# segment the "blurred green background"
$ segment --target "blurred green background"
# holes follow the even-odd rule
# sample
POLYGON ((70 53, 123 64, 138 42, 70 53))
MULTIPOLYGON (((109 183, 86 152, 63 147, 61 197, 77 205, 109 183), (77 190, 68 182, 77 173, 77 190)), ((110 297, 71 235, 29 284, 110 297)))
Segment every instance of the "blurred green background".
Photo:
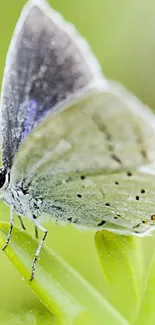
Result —
MULTIPOLYGON (((87 39, 91 46, 93 51, 101 62, 102 68, 105 75, 110 78, 120 81, 136 94, 143 102, 147 104, 153 109, 155 109, 155 93, 154 89, 155 79, 155 37, 154 33, 155 23, 154 15, 155 9, 155 2, 150 0, 146 1, 142 0, 71 0, 54 0, 50 2, 54 8, 61 12, 66 19, 74 23, 81 34, 87 39)), ((47 310, 34 295, 31 290, 22 280, 20 276, 1 251, 0 254, 0 324, 44 324, 51 324, 51 316, 47 310)), ((48 223, 49 234, 46 244, 56 251, 82 274, 102 293, 106 296, 106 291, 101 269, 97 257, 93 241, 93 232, 81 232, 70 226, 57 227, 48 223)), ((6 53, 17 19, 25 1, 21 0, 0 0, 0 78, 2 78, 6 53)), ((152 238, 142 240, 147 253, 148 261, 154 248, 152 236, 152 238)), ((0 206, 0 220, 9 220, 9 209, 2 204, 0 206)), ((28 225, 28 229, 33 232, 32 226, 28 225)))

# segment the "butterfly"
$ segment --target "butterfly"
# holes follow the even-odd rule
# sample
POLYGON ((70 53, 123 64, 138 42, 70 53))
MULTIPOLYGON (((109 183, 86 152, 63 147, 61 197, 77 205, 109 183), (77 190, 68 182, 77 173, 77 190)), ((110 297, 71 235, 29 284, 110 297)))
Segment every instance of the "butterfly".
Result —
POLYGON ((36 263, 48 232, 42 225, 43 221, 49 219, 72 224, 78 227, 86 229, 106 229, 119 234, 134 235, 145 235, 155 229, 154 185, 155 137, 155 118, 152 112, 121 86, 114 82, 107 80, 101 72, 100 66, 86 42, 76 31, 73 26, 68 23, 43 0, 30 0, 25 6, 18 21, 7 56, 2 86, 1 103, 1 116, 2 166, 0 170, 0 189, 1 197, 10 207, 10 230, 3 250, 8 246, 14 224, 14 213, 16 212, 24 229, 23 216, 33 221, 37 233, 38 228, 43 231, 44 235, 38 247, 33 262, 30 281, 34 278, 36 263))

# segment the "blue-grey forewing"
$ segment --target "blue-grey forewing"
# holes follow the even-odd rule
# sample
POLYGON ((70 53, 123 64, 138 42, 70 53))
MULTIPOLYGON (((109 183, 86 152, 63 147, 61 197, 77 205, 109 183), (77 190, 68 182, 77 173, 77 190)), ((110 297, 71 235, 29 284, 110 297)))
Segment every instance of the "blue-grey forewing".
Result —
POLYGON ((64 22, 60 16, 46 4, 44 0, 38 1, 28 1, 22 13, 16 28, 7 57, 2 89, 1 114, 2 136, 2 158, 4 167, 10 168, 20 143, 25 139, 32 129, 51 110, 59 103, 64 100, 76 96, 81 90, 82 92, 88 87, 92 87, 105 82, 102 78, 98 64, 96 60, 81 37, 80 38, 70 25, 64 22))

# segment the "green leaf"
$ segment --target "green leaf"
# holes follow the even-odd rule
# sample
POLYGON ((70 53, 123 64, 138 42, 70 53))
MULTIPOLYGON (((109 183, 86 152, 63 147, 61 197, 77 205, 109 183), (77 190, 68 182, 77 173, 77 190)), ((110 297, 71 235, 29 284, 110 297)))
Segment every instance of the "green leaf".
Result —
POLYGON ((108 288, 109 297, 108 298, 111 303, 131 322, 135 319, 137 312, 141 295, 143 283, 143 260, 141 246, 141 238, 116 235, 107 231, 98 231, 95 236, 95 240, 98 253, 108 288))
POLYGON ((17 310, 19 311, 12 312, 12 310, 7 313, 5 312, 7 311, 1 311, 0 320, 2 325, 28 325, 32 324, 39 325, 58 325, 58 323, 55 317, 54 318, 47 309, 42 305, 36 304, 35 308, 31 308, 31 305, 29 309, 30 310, 24 310, 24 308, 21 310, 17 310))
MULTIPOLYGON (((6 254, 10 260, 21 274, 47 308, 55 315, 56 315, 59 322, 67 325, 71 324, 82 325, 87 324, 91 325, 98 324, 98 325, 103 324, 104 319, 105 324, 116 325, 127 325, 128 323, 111 305, 72 268, 62 259, 53 252, 50 252, 44 247, 41 253, 37 266, 35 274, 35 279, 31 282, 29 281, 32 262, 38 244, 36 240, 32 239, 27 233, 16 228, 15 228, 9 245, 5 251, 6 254)), ((0 222, 0 243, 4 245, 10 224, 6 223, 0 222)))
POLYGON ((153 254, 152 260, 149 268, 145 278, 144 290, 141 301, 136 324, 139 325, 146 325, 144 324, 150 325, 154 325, 155 323, 155 254, 153 254))

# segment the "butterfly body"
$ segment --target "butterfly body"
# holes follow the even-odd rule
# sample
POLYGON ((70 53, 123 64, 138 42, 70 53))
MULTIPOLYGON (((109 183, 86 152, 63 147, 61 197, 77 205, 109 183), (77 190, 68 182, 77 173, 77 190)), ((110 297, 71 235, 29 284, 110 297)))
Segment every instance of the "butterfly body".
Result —
POLYGON ((17 214, 23 218, 25 217, 31 220, 36 219, 38 216, 38 210, 40 209, 41 212, 41 202, 38 200, 32 198, 31 195, 23 193, 22 189, 19 189, 21 188, 17 186, 15 187, 8 187, 4 193, 3 199, 8 205, 12 206, 14 210, 17 214))

